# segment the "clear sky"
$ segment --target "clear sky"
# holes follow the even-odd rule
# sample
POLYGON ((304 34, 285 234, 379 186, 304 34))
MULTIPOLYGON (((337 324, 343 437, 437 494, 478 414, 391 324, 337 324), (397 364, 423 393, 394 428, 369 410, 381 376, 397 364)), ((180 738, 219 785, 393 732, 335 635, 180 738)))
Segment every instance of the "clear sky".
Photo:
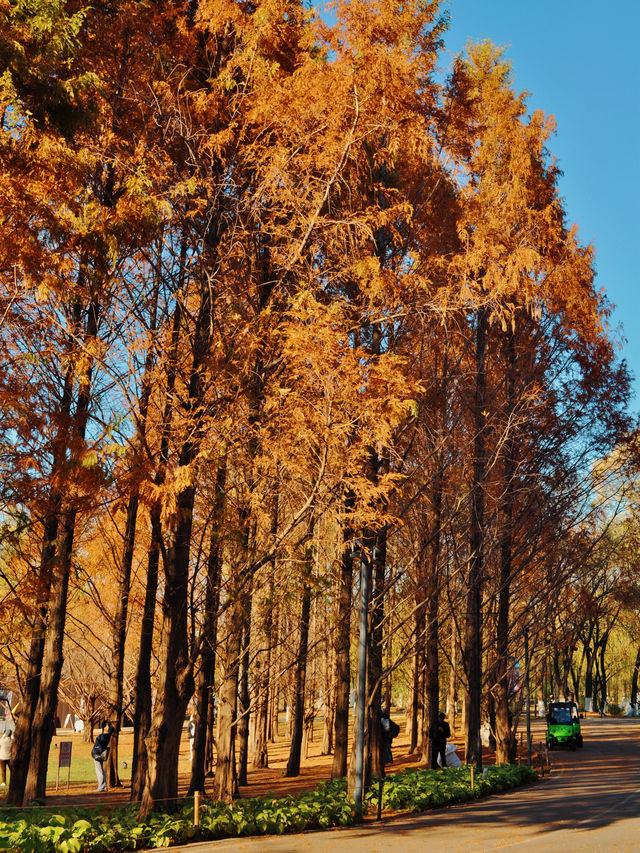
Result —
POLYGON ((622 325, 626 341, 622 352, 636 378, 634 408, 640 407, 640 262, 637 256, 640 248, 640 0, 626 0, 610 5, 584 0, 444 0, 451 14, 451 25, 446 40, 445 64, 470 40, 488 40, 507 47, 507 57, 512 63, 516 89, 530 91, 529 106, 556 116, 557 134, 549 146, 564 174, 559 182, 569 221, 578 223, 582 242, 593 242, 597 255, 597 287, 604 288, 616 308, 610 323, 614 328, 622 325))

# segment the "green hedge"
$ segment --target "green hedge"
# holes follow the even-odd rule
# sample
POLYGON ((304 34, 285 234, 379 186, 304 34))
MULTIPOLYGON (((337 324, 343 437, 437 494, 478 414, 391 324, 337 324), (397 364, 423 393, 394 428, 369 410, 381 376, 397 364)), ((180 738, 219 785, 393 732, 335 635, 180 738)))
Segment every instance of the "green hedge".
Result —
MULTIPOLYGON (((475 774, 473 790, 470 785, 470 768, 465 766, 457 768, 447 768, 446 772, 430 770, 417 770, 409 769, 387 777, 383 786, 382 808, 397 811, 419 811, 467 801, 489 794, 506 790, 537 780, 537 772, 526 765, 487 766, 485 775, 475 774)), ((378 789, 375 783, 367 796, 368 801, 377 808, 378 789)))
MULTIPOLYGON (((107 810, 62 810, 55 814, 46 809, 0 810, 0 849, 28 853, 96 853, 183 844, 198 838, 203 840, 262 834, 275 834, 350 825, 356 820, 353 802, 347 795, 346 780, 338 780, 321 785, 313 791, 294 796, 278 797, 271 795, 240 800, 230 805, 216 802, 202 802, 199 831, 193 825, 193 800, 185 801, 179 811, 172 815, 153 813, 141 824, 136 806, 107 810)), ((383 793, 383 809, 417 811, 463 801, 532 781, 538 776, 531 768, 506 765, 488 768, 486 778, 476 777, 474 790, 470 789, 469 768, 450 768, 443 772, 427 770, 407 770, 386 778, 383 793)), ((375 781, 365 800, 370 811, 377 808, 377 785, 375 781)))

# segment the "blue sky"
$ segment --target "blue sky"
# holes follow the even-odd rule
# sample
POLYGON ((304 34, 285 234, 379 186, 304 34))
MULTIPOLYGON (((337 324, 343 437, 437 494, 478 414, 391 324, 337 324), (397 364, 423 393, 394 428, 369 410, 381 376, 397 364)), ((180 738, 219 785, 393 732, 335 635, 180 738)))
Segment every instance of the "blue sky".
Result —
POLYGON ((445 0, 452 19, 442 63, 445 67, 468 40, 489 40, 507 47, 506 57, 511 60, 516 88, 530 92, 529 107, 555 115, 558 133, 549 146, 564 174, 559 183, 569 221, 578 223, 582 242, 593 242, 597 253, 597 287, 603 287, 616 308, 610 324, 615 328, 623 323, 626 341, 622 352, 637 379, 634 407, 638 408, 640 375, 640 262, 637 256, 640 246, 640 53, 637 46, 640 33, 640 2, 629 0, 608 6, 588 0, 445 0))

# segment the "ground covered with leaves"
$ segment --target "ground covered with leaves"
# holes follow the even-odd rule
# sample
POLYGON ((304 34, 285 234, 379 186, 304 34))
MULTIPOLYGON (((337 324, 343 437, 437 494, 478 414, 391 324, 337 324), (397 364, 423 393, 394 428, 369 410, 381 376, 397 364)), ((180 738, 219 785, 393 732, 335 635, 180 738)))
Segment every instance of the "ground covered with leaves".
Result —
MULTIPOLYGON (((351 825, 356 819, 353 802, 347 795, 346 780, 337 780, 321 785, 313 791, 286 797, 266 796, 243 799, 231 804, 204 802, 200 809, 200 827, 194 826, 193 800, 185 800, 180 810, 172 815, 153 813, 142 823, 135 806, 99 811, 86 809, 62 810, 55 814, 44 808, 0 811, 0 849, 30 853, 80 853, 117 851, 184 844, 190 841, 265 834, 276 834, 351 825)), ((534 781, 537 777, 536 771, 526 766, 490 766, 483 776, 477 776, 471 789, 469 767, 449 768, 444 772, 428 770, 406 770, 388 777, 383 787, 382 808, 385 812, 418 811, 466 801, 534 781)), ((378 785, 375 780, 366 798, 368 812, 376 812, 378 801, 378 785)))

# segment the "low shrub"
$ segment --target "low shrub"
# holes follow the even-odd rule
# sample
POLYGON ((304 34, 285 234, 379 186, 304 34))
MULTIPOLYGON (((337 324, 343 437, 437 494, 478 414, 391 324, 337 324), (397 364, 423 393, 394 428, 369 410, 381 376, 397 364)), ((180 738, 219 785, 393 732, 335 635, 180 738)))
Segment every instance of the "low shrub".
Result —
MULTIPOLYGON (((465 766, 440 770, 409 769, 387 777, 383 787, 382 808, 397 811, 410 811, 415 812, 470 800, 489 794, 507 790, 538 779, 535 770, 525 765, 487 766, 485 775, 476 774, 473 790, 470 785, 470 768, 465 766)), ((371 806, 377 808, 378 794, 378 785, 374 784, 368 794, 367 799, 371 806)))
MULTIPOLYGON (((25 810, 0 810, 0 849, 25 853, 100 853, 184 844, 198 837, 205 840, 263 834, 275 834, 350 825, 355 821, 354 803, 347 795, 346 779, 324 783, 314 790, 295 796, 277 797, 273 795, 243 799, 230 804, 204 801, 200 809, 200 828, 193 827, 193 800, 185 801, 175 814, 152 813, 141 824, 136 805, 107 811, 62 809, 56 814, 42 807, 25 810)), ((505 765, 487 768, 486 778, 476 777, 475 788, 470 789, 469 768, 449 768, 445 771, 408 770, 387 777, 383 786, 383 809, 419 811, 452 803, 457 803, 522 784, 538 777, 531 768, 505 765)), ((377 784, 376 779, 365 799, 365 805, 372 810, 377 807, 377 784)))

